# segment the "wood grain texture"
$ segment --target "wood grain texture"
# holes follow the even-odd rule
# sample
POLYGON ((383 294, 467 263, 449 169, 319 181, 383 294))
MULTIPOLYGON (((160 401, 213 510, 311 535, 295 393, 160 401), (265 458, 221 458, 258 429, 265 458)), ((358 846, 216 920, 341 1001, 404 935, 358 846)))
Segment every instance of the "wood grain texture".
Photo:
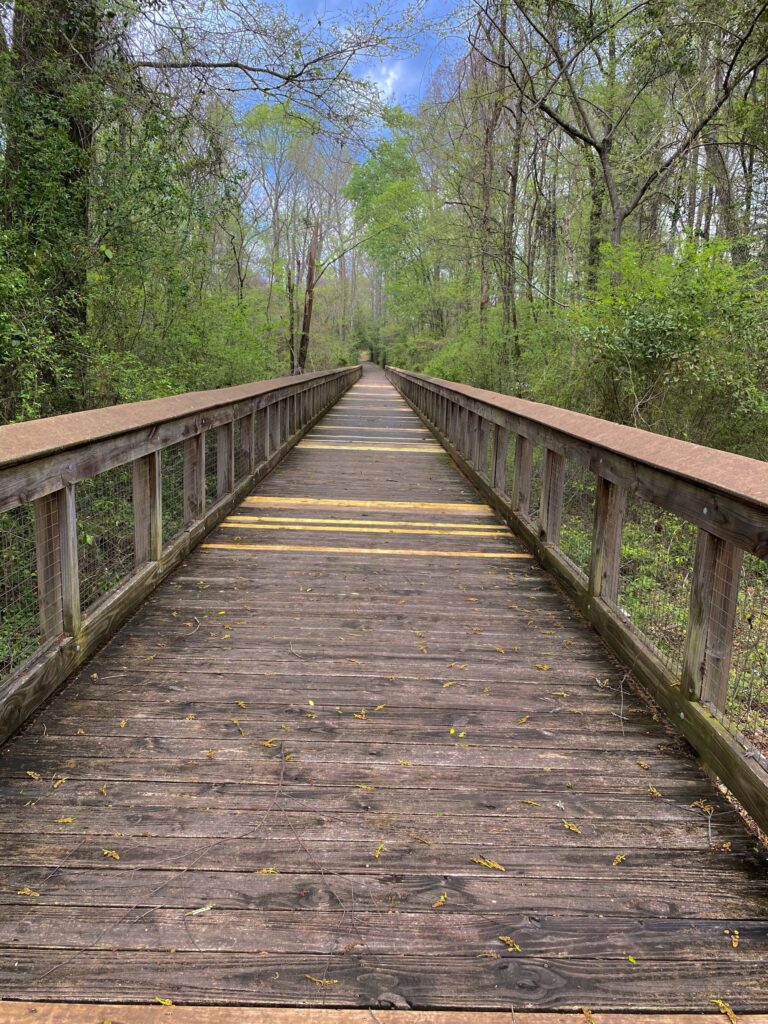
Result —
MULTIPOLYGON (((295 447, 209 537, 213 547, 191 549, 130 620, 60 693, 1 750, 0 774, 0 1021, 241 1024, 576 1024, 589 1006, 597 1023, 680 1024, 686 1011, 711 1024, 714 998, 726 1000, 739 1016, 768 1012, 768 878, 765 855, 684 747, 631 689, 616 663, 535 562, 505 557, 523 549, 438 450, 415 459, 366 441, 371 429, 428 447, 421 424, 374 367, 329 415, 353 429, 338 450, 295 447), (275 550, 250 550, 255 516, 275 550), (383 558, 375 550, 408 550, 409 557, 383 558), (190 1006, 150 1006, 157 997, 190 1006), (479 547, 489 558, 465 558, 479 547)), ((269 409, 275 445, 297 411, 285 403, 269 409)), ((434 417, 452 415, 435 403, 434 417)))

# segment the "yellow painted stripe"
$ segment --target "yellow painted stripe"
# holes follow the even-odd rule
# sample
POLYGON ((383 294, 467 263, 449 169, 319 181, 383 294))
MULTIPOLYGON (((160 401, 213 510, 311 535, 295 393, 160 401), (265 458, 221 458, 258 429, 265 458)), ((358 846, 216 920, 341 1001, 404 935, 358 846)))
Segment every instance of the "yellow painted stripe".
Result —
POLYGON ((462 558, 505 559, 531 559, 532 555, 525 553, 497 552, 477 552, 412 549, 400 549, 322 546, 291 545, 203 543, 199 548, 229 550, 313 552, 328 553, 367 554, 462 558))
POLYGON ((295 447, 305 449, 343 451, 368 451, 391 452, 402 452, 414 454, 435 454, 433 449, 438 448, 444 454, 442 447, 438 445, 430 446, 424 448, 387 446, 383 445, 377 446, 366 444, 348 444, 344 445, 321 442, 302 441, 295 447))
POLYGON ((245 515, 230 516, 228 521, 233 522, 311 523, 328 524, 336 524, 403 527, 409 526, 418 527, 455 528, 464 531, 472 531, 480 536, 484 532, 502 529, 501 525, 497 522, 482 524, 419 521, 415 520, 379 520, 357 519, 339 519, 307 517, 251 516, 245 515))
MULTIPOLYGON (((443 535, 452 536, 480 536, 475 532, 443 528, 431 529, 367 526, 352 526, 342 525, 336 526, 271 524, 263 523, 244 522, 240 520, 224 520, 219 526, 225 528, 251 530, 275 530, 302 532, 325 532, 393 534, 443 535)), ((483 533, 481 537, 495 537, 510 536, 509 532, 504 530, 483 533)))
POLYGON ((482 503, 465 503, 419 502, 365 499, 348 499, 282 496, 252 495, 244 498, 244 504, 254 505, 287 506, 349 507, 362 508, 406 509, 425 509, 431 511, 441 510, 476 515, 481 513, 490 515, 490 508, 482 503))

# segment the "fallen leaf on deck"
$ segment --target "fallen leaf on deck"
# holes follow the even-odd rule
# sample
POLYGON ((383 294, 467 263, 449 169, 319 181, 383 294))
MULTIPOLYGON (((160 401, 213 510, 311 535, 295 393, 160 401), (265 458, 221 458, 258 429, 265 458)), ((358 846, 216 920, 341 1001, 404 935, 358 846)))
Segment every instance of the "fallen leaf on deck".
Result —
POLYGON ((494 860, 480 856, 471 857, 471 862, 475 863, 486 868, 505 872, 506 868, 494 860))
POLYGON ((279 742, 279 738, 271 738, 264 741, 260 741, 259 745, 266 748, 273 748, 277 746, 279 742))
POLYGON ((236 706, 240 707, 242 709, 246 709, 247 705, 245 701, 239 700, 235 702, 236 706))
POLYGON ((714 806, 703 798, 695 801, 690 805, 692 808, 701 810, 705 815, 711 815, 714 811, 714 806))
POLYGON ((655 799, 660 798, 663 796, 662 792, 655 787, 650 785, 647 791, 650 796, 655 799))
POLYGON ((640 768, 644 770, 650 770, 651 765, 647 762, 641 759, 637 759, 637 763, 640 768))
POLYGON ((477 955, 478 957, 496 960, 500 959, 500 954, 494 951, 484 951, 477 955))
POLYGON ((367 720, 367 713, 366 708, 361 708, 361 712, 353 713, 353 717, 359 720, 363 720, 363 721, 367 720))
POLYGON ((447 892, 443 892, 432 904, 433 909, 437 909, 443 906, 447 902, 448 896, 447 892))
POLYGON ((315 984, 321 986, 328 986, 338 984, 338 979, 321 978, 310 974, 305 974, 304 977, 315 984))
MULTIPOLYGON (((155 1002, 163 1006, 169 1006, 174 1004, 171 999, 160 997, 155 997, 155 1002)), ((222 612, 218 614, 223 614, 222 612)))
POLYGON ((450 681, 447 681, 442 684, 443 688, 449 688, 453 686, 457 685, 456 681, 448 680, 450 681))
POLYGON ((407 760, 399 760, 398 763, 401 766, 410 766, 411 762, 407 760))
POLYGON ((518 724, 522 725, 526 724, 529 720, 530 719, 530 715, 525 715, 518 720, 518 724))
POLYGON ((376 706, 374 710, 378 712, 383 710, 386 708, 386 704, 380 704, 376 706))
POLYGON ((17 895, 25 896, 30 897, 39 897, 40 893, 34 890, 27 886, 25 886, 18 890, 17 891, 17 895))
POLYGON ((55 823, 60 824, 68 824, 73 822, 74 818, 70 816, 65 816, 67 817, 62 817, 55 819, 55 823))
POLYGON ((122 719, 119 724, 119 726, 121 729, 125 728, 127 724, 127 720, 126 719, 122 719))
POLYGON ((67 781, 67 777, 59 777, 54 779, 52 786, 53 789, 57 789, 61 787, 67 781))
POLYGON ((259 869, 254 873, 264 875, 275 875, 279 873, 275 867, 267 867, 259 869))
POLYGON ((626 856, 625 854, 619 853, 614 858, 612 862, 612 866, 617 866, 625 862, 626 856))
POLYGON ((212 902, 210 902, 201 907, 188 912, 186 912, 184 916, 197 916, 201 915, 210 911, 214 908, 215 904, 212 902))
POLYGON ((356 784, 356 788, 367 791, 372 791, 376 789, 373 785, 363 784, 356 784))
POLYGON ((549 671, 550 667, 548 663, 542 663, 536 663, 535 666, 536 669, 542 671, 549 671))
POLYGON ((736 1016, 734 1012, 729 1005, 729 1004, 722 1000, 717 998, 710 998, 709 1002, 713 1003, 719 1009, 720 1013, 726 1016, 732 1024, 738 1024, 736 1016))
POLYGON ((540 806, 539 802, 535 800, 531 799, 522 799, 521 803, 528 806, 540 806))
POLYGON ((39 772, 30 770, 26 772, 26 775, 36 781, 40 781, 42 777, 39 772))
POLYGON ((108 849, 102 849, 102 854, 106 857, 117 861, 121 860, 120 855, 117 851, 108 849))
POLYGON ((502 654, 502 655, 506 653, 504 648, 500 646, 494 648, 494 649, 497 653, 502 654))
POLYGON ((740 932, 736 929, 733 930, 725 929, 724 934, 729 937, 732 948, 736 949, 739 945, 740 941, 740 932))
POLYGON ((500 935, 498 938, 511 952, 522 952, 520 945, 510 936, 506 935, 500 935))
POLYGON ((582 834, 582 829, 574 823, 565 819, 562 819, 562 824, 565 829, 578 834, 582 834))
POLYGON ((378 859, 386 852, 388 852, 388 849, 385 844, 381 843, 375 850, 373 855, 374 859, 378 859))
POLYGON ((627 958, 628 962, 633 965, 637 963, 637 962, 636 958, 632 955, 628 955, 627 958))

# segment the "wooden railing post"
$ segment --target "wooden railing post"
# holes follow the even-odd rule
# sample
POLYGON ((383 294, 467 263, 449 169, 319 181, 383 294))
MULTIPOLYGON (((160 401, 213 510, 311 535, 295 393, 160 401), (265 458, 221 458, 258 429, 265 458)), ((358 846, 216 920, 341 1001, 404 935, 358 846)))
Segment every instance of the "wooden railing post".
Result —
POLYGON ((269 456, 271 457, 278 449, 281 443, 280 432, 281 428, 280 409, 280 403, 278 401, 273 403, 268 407, 269 411, 268 422, 269 448, 269 456))
POLYGON ((529 439, 523 435, 517 435, 516 439, 514 480, 512 500, 512 510, 525 517, 529 516, 531 485, 533 462, 533 447, 529 439))
POLYGON ((58 520, 60 563, 60 577, 63 631, 69 635, 76 636, 80 632, 81 614, 75 485, 70 483, 57 492, 58 504, 58 520))
POLYGON ((493 461, 491 481, 493 489, 502 495, 506 494, 507 480, 507 459, 510 434, 509 430, 496 423, 494 427, 493 450, 493 461))
POLYGON ((155 451, 134 461, 133 466, 134 551, 136 567, 140 566, 147 562, 159 560, 162 548, 162 493, 160 452, 155 451))
POLYGON ((205 446, 204 433, 198 433, 184 440, 184 464, 183 468, 184 490, 184 522, 186 526, 196 521, 202 517, 205 507, 205 446))
POLYGON ((743 550, 714 536, 704 529, 699 528, 692 576, 688 626, 683 665, 683 685, 689 699, 698 699, 722 711, 726 705, 743 550))
POLYGON ((565 477, 565 459, 563 455, 547 448, 545 455, 539 521, 539 536, 543 543, 559 547, 561 531, 565 477))
POLYGON ((591 596, 600 598, 610 604, 615 605, 618 599, 619 579, 624 518, 626 509, 626 489, 602 477, 596 476, 596 495, 588 589, 591 596))
POLYGON ((239 426, 236 438, 237 450, 241 465, 245 467, 245 473, 249 474, 254 472, 256 465, 254 437, 255 413, 251 412, 240 418, 238 422, 239 426))
POLYGON ((60 556, 58 511, 59 503, 58 494, 54 492, 35 500, 35 539, 37 574, 37 582, 41 638, 43 643, 62 634, 63 630, 62 597, 60 584, 61 561, 60 556))
POLYGON ((234 422, 230 421, 223 424, 216 429, 217 454, 217 498, 221 498, 232 491, 234 486, 234 422))

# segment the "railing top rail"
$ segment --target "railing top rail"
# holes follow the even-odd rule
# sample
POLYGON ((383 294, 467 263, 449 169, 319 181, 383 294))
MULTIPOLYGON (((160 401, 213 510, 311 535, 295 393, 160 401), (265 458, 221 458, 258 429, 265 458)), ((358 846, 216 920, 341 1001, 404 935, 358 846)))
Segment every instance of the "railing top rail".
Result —
POLYGON ((184 393, 161 398, 66 414, 0 426, 0 470, 56 453, 188 416, 322 379, 327 379, 354 369, 351 365, 331 370, 284 377, 224 388, 184 393))
POLYGON ((544 426, 585 443, 590 444, 715 491, 722 492, 768 510, 768 463, 742 456, 561 408, 501 394, 388 366, 392 371, 414 380, 428 383, 475 401, 481 402, 536 424, 544 426))

